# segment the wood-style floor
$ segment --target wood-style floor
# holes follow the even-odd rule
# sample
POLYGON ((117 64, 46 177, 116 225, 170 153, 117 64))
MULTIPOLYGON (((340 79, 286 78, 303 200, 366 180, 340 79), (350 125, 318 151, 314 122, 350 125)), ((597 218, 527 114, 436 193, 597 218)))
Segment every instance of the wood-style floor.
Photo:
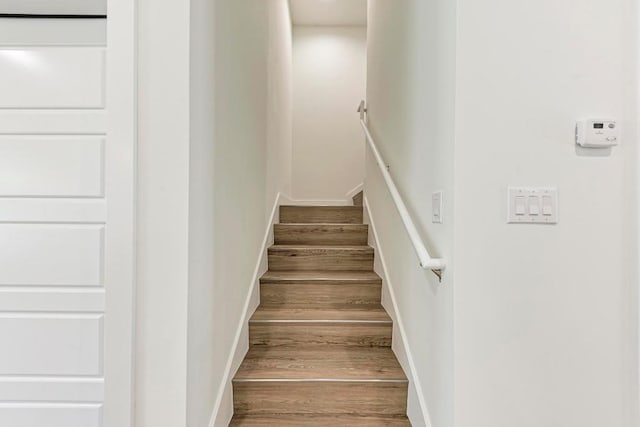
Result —
POLYGON ((369 227, 363 224, 362 206, 321 207, 281 206, 280 223, 274 226, 274 244, 269 250, 269 270, 261 279, 261 304, 249 321, 250 349, 233 380, 234 416, 230 426, 392 426, 409 426, 406 411, 408 381, 391 349, 392 321, 381 305, 381 279, 373 270, 374 250, 367 245, 369 227))

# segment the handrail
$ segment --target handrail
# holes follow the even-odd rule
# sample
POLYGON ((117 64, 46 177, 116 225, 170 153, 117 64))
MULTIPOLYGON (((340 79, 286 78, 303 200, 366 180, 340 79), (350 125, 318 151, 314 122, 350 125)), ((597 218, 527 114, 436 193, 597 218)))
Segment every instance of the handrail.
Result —
POLYGON ((442 275, 446 265, 445 260, 438 258, 432 258, 426 248, 394 182, 382 157, 368 128, 365 118, 365 114, 367 111, 365 101, 361 101, 357 111, 360 113, 360 122, 366 136, 367 141, 373 153, 382 175, 406 230, 416 253, 419 259, 421 268, 431 269, 438 277, 441 282, 442 275))

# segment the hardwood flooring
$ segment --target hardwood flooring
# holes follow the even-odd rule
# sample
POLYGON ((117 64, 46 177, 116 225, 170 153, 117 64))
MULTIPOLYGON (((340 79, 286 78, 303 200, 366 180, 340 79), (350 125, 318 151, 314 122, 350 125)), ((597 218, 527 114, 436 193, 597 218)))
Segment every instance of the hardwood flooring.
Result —
POLYGON ((410 425, 406 415, 408 381, 391 348, 393 322, 381 305, 382 280, 373 270, 374 250, 367 245, 368 226, 363 223, 362 206, 322 207, 298 206, 281 206, 280 223, 274 226, 274 244, 268 251, 269 270, 260 280, 261 304, 249 321, 250 349, 233 380, 234 416, 230 426, 360 426, 365 427, 410 425))

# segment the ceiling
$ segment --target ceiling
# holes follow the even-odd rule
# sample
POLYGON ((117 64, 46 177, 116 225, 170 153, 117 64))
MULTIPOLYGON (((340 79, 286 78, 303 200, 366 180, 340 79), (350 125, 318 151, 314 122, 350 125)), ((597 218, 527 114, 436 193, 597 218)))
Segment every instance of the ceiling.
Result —
POLYGON ((106 6, 107 0, 0 0, 0 13, 7 14, 54 14, 58 15, 63 14, 102 15, 106 14, 106 6))
POLYGON ((367 23, 367 0, 290 0, 292 20, 294 25, 340 26, 365 26, 367 23))

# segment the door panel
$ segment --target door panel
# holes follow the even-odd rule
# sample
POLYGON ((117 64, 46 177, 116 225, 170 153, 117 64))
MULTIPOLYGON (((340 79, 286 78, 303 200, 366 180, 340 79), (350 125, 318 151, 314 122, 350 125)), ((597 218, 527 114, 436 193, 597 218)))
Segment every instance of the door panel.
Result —
POLYGON ((107 66, 105 46, 0 46, 0 67, 3 77, 0 83, 0 231, 0 341, 4 350, 0 353, 0 425, 16 427, 104 427, 105 385, 105 306, 110 283, 105 280, 106 272, 114 264, 107 255, 107 246, 116 245, 123 235, 108 219, 109 208, 132 209, 133 199, 121 206, 117 188, 110 187, 109 174, 119 174, 119 166, 114 161, 107 132, 106 91, 107 66))

